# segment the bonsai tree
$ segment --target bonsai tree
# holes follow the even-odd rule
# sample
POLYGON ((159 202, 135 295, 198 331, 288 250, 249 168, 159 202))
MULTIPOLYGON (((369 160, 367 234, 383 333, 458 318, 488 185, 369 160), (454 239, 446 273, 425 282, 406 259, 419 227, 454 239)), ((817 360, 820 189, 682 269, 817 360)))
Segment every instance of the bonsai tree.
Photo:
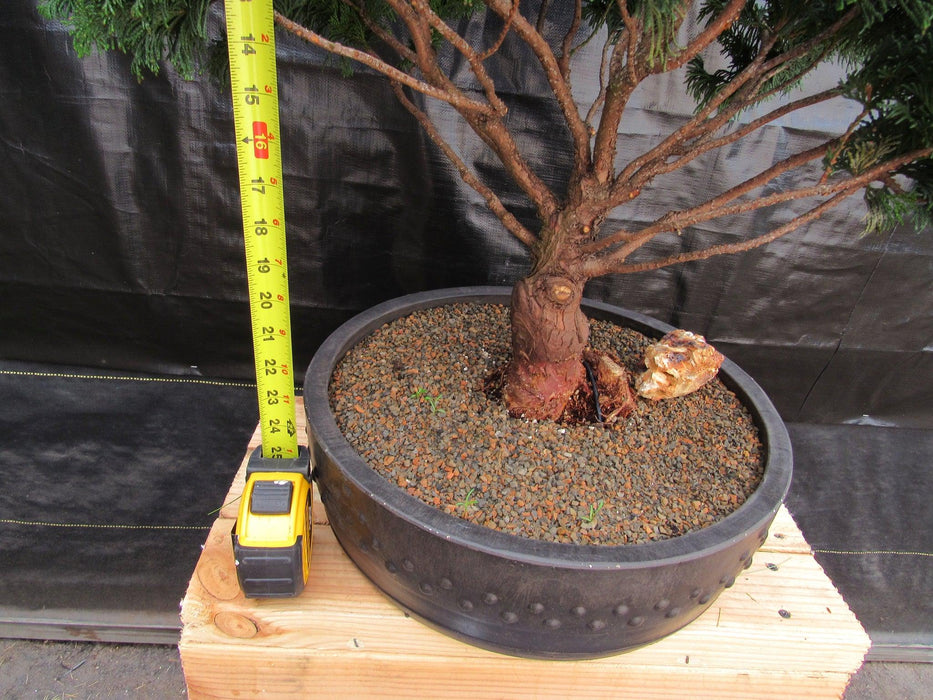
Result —
MULTIPOLYGON (((794 232, 860 192, 867 203, 865 230, 869 233, 907 222, 921 228, 931 223, 933 182, 933 2, 926 0, 582 0, 570 2, 499 0, 276 0, 276 22, 282 29, 341 58, 385 75, 399 100, 509 232, 531 251, 532 271, 515 285, 512 298, 513 355, 504 376, 503 395, 512 415, 555 419, 587 377, 582 360, 589 325, 580 308, 584 285, 595 277, 649 270, 752 249, 794 232), (663 184, 664 177, 716 149, 725 149, 790 113, 843 98, 860 106, 846 131, 762 169, 751 178, 712 194, 698 191, 694 202, 638 227, 618 228, 606 225, 650 187, 663 184), (568 177, 556 186, 535 168, 508 124, 509 100, 486 65, 507 42, 523 42, 533 58, 515 69, 547 83, 573 154, 568 177), (623 163, 617 155, 620 128, 633 93, 643 83, 676 70, 696 106, 694 114, 636 158, 623 163), (538 216, 534 222, 520 220, 433 123, 425 98, 445 102, 475 132, 527 198, 538 216), (738 242, 679 252, 678 234, 696 224, 788 203, 802 199, 809 208, 738 242), (833 87, 807 92, 798 89, 809 73, 828 61, 843 67, 844 77, 833 87), (574 73, 574 55, 600 41, 603 61, 594 75, 574 73), (469 29, 475 13, 488 13, 500 30, 493 40, 469 29), (596 101, 582 108, 574 98, 573 83, 580 80, 597 87, 596 101), (674 244, 653 258, 633 260, 633 253, 652 241, 652 251, 666 240, 674 244), (470 79, 453 79, 451 66, 468 65, 470 79), (753 107, 755 114, 741 122, 736 117, 753 107)), ((208 0, 46 0, 43 13, 71 24, 79 52, 117 48, 129 54, 139 77, 170 60, 186 77, 209 63, 208 0)))

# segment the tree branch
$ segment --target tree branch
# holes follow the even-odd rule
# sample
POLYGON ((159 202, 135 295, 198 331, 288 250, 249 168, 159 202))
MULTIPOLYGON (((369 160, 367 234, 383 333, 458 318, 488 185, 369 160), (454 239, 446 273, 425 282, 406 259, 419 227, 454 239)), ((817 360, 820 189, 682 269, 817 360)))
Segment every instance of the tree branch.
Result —
MULTIPOLYGON (((714 129, 709 133, 699 136, 689 148, 685 156, 691 159, 701 154, 733 143, 762 127, 793 112, 839 97, 842 93, 841 89, 836 87, 800 99, 783 105, 737 129, 730 132, 718 138, 710 138, 714 129)), ((681 159, 671 164, 665 165, 660 172, 666 173, 678 168, 687 162, 681 159)))
POLYGON ((565 81, 570 81, 570 62, 572 55, 572 44, 581 24, 582 16, 582 0, 575 0, 574 15, 571 25, 565 35, 561 45, 561 54, 558 62, 560 71, 565 81))
MULTIPOLYGON (((609 194, 607 206, 614 206, 627 200, 631 194, 641 187, 633 181, 635 173, 664 163, 669 155, 681 144, 699 134, 715 130, 729 121, 733 115, 728 113, 717 113, 720 107, 738 93, 752 94, 757 89, 756 85, 759 73, 768 53, 777 41, 776 35, 763 42, 755 58, 687 122, 650 150, 634 159, 619 173, 609 194), (709 118, 716 112, 716 117, 709 118)), ((642 182, 650 181, 650 176, 640 178, 642 182)), ((744 104, 740 99, 738 104, 744 104)))
MULTIPOLYGON (((353 0, 343 0, 346 4, 354 9, 360 19, 380 40, 397 53, 399 57, 414 64, 417 60, 416 54, 407 46, 383 27, 374 21, 364 10, 358 3, 353 0)), ((369 53, 378 59, 372 51, 366 53, 369 53)))
MULTIPOLYGON (((829 28, 806 43, 766 61, 764 59, 779 39, 780 27, 760 46, 758 55, 710 104, 658 146, 631 163, 620 173, 617 185, 611 194, 610 205, 617 206, 627 200, 631 192, 640 190, 657 175, 670 172, 691 161, 700 154, 733 142, 771 121, 798 109, 804 108, 841 94, 841 89, 834 88, 780 107, 742 129, 710 142, 694 141, 694 145, 681 148, 687 141, 712 134, 732 120, 741 111, 785 89, 786 83, 764 93, 759 93, 760 87, 779 74, 784 65, 806 55, 854 20, 859 11, 854 8, 829 28), (665 162, 676 151, 685 152, 686 157, 673 162, 665 162), (708 117, 730 100, 728 108, 720 110, 713 119, 708 117)), ((825 58, 825 51, 795 76, 794 81, 811 70, 825 58)))
POLYGON ((641 80, 636 65, 636 54, 641 33, 638 20, 629 13, 626 2, 617 2, 625 26, 626 42, 617 41, 613 49, 609 64, 609 72, 605 94, 601 95, 603 103, 602 113, 596 132, 593 150, 594 156, 593 169, 597 182, 604 184, 610 183, 615 177, 615 159, 619 125, 629 98, 641 80))
MULTIPOLYGON (((503 23, 503 27, 498 38, 491 47, 490 47, 480 55, 480 60, 484 61, 498 51, 505 39, 511 29, 512 22, 519 9, 519 0, 512 0, 512 5, 508 19, 503 23)), ((546 2, 542 7, 542 14, 546 6, 546 2)), ((539 19, 540 23, 543 19, 543 15, 539 19)))
POLYGON ((352 59, 368 67, 421 93, 448 103, 462 111, 492 116, 496 113, 490 105, 472 100, 459 93, 452 93, 438 88, 414 77, 390 65, 372 54, 330 40, 276 12, 275 22, 294 35, 331 53, 352 59))
POLYGON ((465 112, 460 113, 475 133, 491 148, 512 178, 526 194, 538 210, 539 218, 543 221, 551 217, 559 208, 558 200, 544 182, 536 175, 522 156, 509 131, 499 118, 490 118, 465 112))
POLYGON ((672 71, 684 65, 716 40, 736 19, 748 0, 732 0, 729 4, 724 8, 718 17, 708 23, 706 29, 695 37, 687 46, 666 62, 662 72, 672 71))
POLYGON ((542 0, 539 9, 536 25, 536 31, 543 34, 547 12, 550 6, 550 0, 542 0))
POLYGON ((384 0, 393 9, 406 26, 413 45, 416 58, 416 64, 427 82, 441 89, 458 93, 463 93, 440 69, 437 63, 437 56, 432 44, 432 38, 431 28, 426 18, 415 10, 415 1, 409 2, 402 0, 384 0))
MULTIPOLYGON (((483 89, 488 101, 498 115, 503 115, 507 112, 507 108, 496 93, 494 84, 482 63, 483 58, 476 53, 466 40, 448 26, 430 7, 429 3, 424 0, 414 0, 413 6, 417 13, 424 17, 430 26, 443 36, 468 62, 473 72, 483 89)), ((436 57, 432 55, 429 60, 436 65, 436 57)))
MULTIPOLYGON (((499 112, 493 115, 479 114, 457 108, 461 115, 477 135, 493 150, 507 171, 531 200, 542 219, 549 218, 559 205, 553 194, 529 166, 520 152, 511 134, 503 122, 499 112)), ((409 28, 419 59, 419 67, 428 82, 449 91, 459 91, 448 76, 442 71, 431 43, 431 26, 429 16, 433 13, 423 0, 412 0, 424 8, 424 13, 418 12, 403 0, 386 0, 396 11, 409 28)))
POLYGON ((786 52, 777 56, 765 63, 763 67, 766 72, 803 56, 810 52, 835 35, 856 18, 862 12, 857 4, 838 20, 823 31, 806 42, 797 46, 786 52))
POLYGON ((435 54, 430 43, 431 28, 428 19, 400 0, 387 0, 408 27, 415 50, 416 62, 426 80, 419 80, 370 54, 329 40, 277 13, 275 21, 292 33, 335 54, 351 58, 416 91, 443 101, 454 107, 483 141, 494 151, 509 173, 534 204, 543 220, 557 210, 558 204, 553 194, 531 169, 522 157, 509 132, 492 106, 467 98, 438 67, 435 54))
MULTIPOLYGON (((591 258, 585 266, 587 274, 593 277, 606 274, 639 271, 643 268, 621 265, 631 253, 661 233, 681 230, 701 222, 750 212, 794 200, 815 197, 831 197, 830 202, 838 202, 859 191, 873 181, 884 178, 891 172, 916 160, 930 157, 933 148, 917 150, 879 164, 858 175, 830 184, 820 184, 776 193, 728 206, 737 196, 751 191, 781 173, 803 164, 807 156, 822 150, 826 152, 838 139, 781 162, 759 175, 707 202, 687 210, 669 213, 650 226, 634 235, 626 230, 612 235, 616 243, 625 242, 624 246, 614 251, 599 255, 605 240, 599 241, 597 246, 586 247, 583 252, 591 258), (769 171, 776 172, 773 177, 763 180, 769 171), (790 166, 791 161, 796 161, 796 165, 790 166)), ((644 269, 654 269, 676 263, 702 259, 725 253, 738 252, 762 245, 795 229, 801 224, 813 220, 829 208, 822 208, 826 201, 806 214, 794 219, 768 234, 742 243, 714 247, 650 262, 644 269)))
POLYGON ((854 191, 844 191, 807 212, 761 236, 738 243, 713 246, 702 250, 674 255, 659 259, 626 265, 618 265, 609 269, 600 265, 601 272, 595 272, 593 276, 613 273, 622 274, 647 271, 658 269, 676 264, 702 260, 719 255, 743 252, 765 245, 794 231, 803 225, 817 219, 856 192, 854 191))
MULTIPOLYGON (((912 152, 877 165, 863 173, 832 183, 827 183, 822 180, 816 185, 776 193, 734 205, 722 207, 718 211, 707 213, 701 211, 695 221, 691 220, 677 220, 681 226, 692 225, 700 221, 729 216, 772 206, 792 200, 820 196, 827 196, 842 191, 857 191, 876 180, 883 180, 889 173, 906 164, 930 155, 933 149, 925 149, 912 152)), ((841 143, 841 139, 835 139, 833 144, 841 143)))
MULTIPOLYGON (((629 188, 640 189, 656 177, 679 169, 705 153, 736 142, 767 124, 795 111, 838 97, 843 92, 838 88, 833 88, 784 105, 718 138, 711 138, 712 134, 723 124, 719 119, 708 121, 706 126, 697 129, 692 136, 695 140, 689 144, 684 144, 682 149, 671 148, 667 157, 682 154, 682 157, 664 162, 656 161, 651 167, 645 166, 638 172, 631 176, 629 188)), ((731 121, 735 114, 729 109, 725 122, 731 121)), ((618 206, 626 200, 614 199, 611 206, 618 206)), ((742 109, 736 108, 736 112, 742 109)))
MULTIPOLYGON (((574 147, 574 163, 587 165, 590 161, 590 147, 588 130, 576 107, 573 97, 571 87, 561 72, 560 66, 549 45, 542 35, 533 27, 519 11, 513 18, 512 22, 514 31, 531 49, 540 63, 570 132, 574 147)), ((507 0, 485 0, 485 4, 505 20, 510 16, 512 3, 507 0)))
MULTIPOLYGON (((605 91, 602 97, 602 111, 596 131, 593 149, 594 157, 594 173, 598 182, 605 184, 614 180, 614 164, 616 152, 619 125, 627 102, 637 85, 637 79, 624 79, 620 74, 625 68, 622 57, 623 51, 627 51, 617 45, 612 52, 609 64, 609 74, 605 91)), ((630 44, 635 37, 629 37, 630 44)))
POLYGON ((429 137, 442 151, 447 158, 453 163, 462 179, 467 184, 483 197, 488 207, 499 219, 508 231, 524 244, 533 250, 538 240, 534 234, 520 223, 505 207, 496 194, 479 180, 473 172, 440 134, 430 118, 405 95, 402 85, 392 80, 391 85, 397 97, 402 104, 419 122, 429 137))
POLYGON ((862 121, 871 112, 866 106, 854 120, 850 124, 846 131, 840 138, 838 147, 827 164, 820 181, 821 183, 825 183, 829 178, 838 159, 852 135, 862 121))
POLYGON ((607 77, 606 73, 611 52, 613 48, 608 42, 603 47, 601 53, 601 58, 598 76, 599 87, 599 91, 597 96, 594 100, 585 118, 585 122, 590 126, 591 132, 595 134, 595 130, 591 126, 593 118, 598 110, 605 102, 607 87, 607 77))
POLYGON ((617 0, 618 7, 629 38, 627 46, 627 57, 626 64, 629 74, 630 81, 635 85, 639 81, 636 68, 636 59, 638 46, 642 37, 641 26, 635 17, 629 12, 627 0, 617 0))
POLYGON ((830 149, 832 142, 828 142, 817 147, 790 157, 773 165, 769 168, 703 203, 688 209, 677 212, 670 212, 651 225, 642 230, 634 237, 618 232, 586 246, 584 252, 594 254, 624 242, 623 247, 607 255, 614 260, 622 260, 660 233, 681 229, 699 222, 724 215, 720 213, 710 215, 739 197, 764 185, 781 175, 824 155, 830 149))
MULTIPOLYGON (((786 84, 777 86, 765 93, 760 93, 759 89, 779 73, 782 65, 802 55, 786 54, 762 64, 762 73, 744 87, 742 97, 733 100, 712 119, 698 125, 686 140, 694 139, 693 144, 685 147, 685 154, 688 158, 661 165, 651 176, 672 171, 693 159, 696 155, 734 142, 762 126, 792 112, 841 95, 843 91, 838 87, 832 88, 781 106, 740 129, 714 140, 706 139, 750 106, 764 101, 786 88, 786 84)), ((811 71, 825 58, 825 52, 812 60, 804 70, 799 71, 793 80, 799 80, 802 76, 811 71)), ((648 179, 634 177, 636 187, 642 187, 648 179)), ((763 56, 767 52, 763 51, 758 55, 763 56)), ((671 149, 669 154, 674 153, 676 149, 671 149)))

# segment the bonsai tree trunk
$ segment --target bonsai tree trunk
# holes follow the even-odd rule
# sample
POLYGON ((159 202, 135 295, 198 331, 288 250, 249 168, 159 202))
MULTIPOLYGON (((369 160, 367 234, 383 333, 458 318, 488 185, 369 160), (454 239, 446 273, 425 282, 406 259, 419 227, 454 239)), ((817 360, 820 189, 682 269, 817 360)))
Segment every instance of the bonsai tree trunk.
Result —
POLYGON ((582 267, 576 231, 576 216, 564 214, 541 232, 533 271, 514 286, 511 299, 512 355, 505 375, 503 398, 511 415, 535 419, 556 419, 561 416, 569 400, 587 378, 582 356, 589 340, 589 323, 581 308, 584 285, 587 279, 582 267))
POLYGON ((582 361, 589 334, 589 324, 580 307, 583 289, 583 281, 555 264, 534 272, 514 286, 511 300, 512 356, 506 375, 503 396, 511 415, 535 419, 557 419, 574 393, 585 379, 585 369, 582 361))

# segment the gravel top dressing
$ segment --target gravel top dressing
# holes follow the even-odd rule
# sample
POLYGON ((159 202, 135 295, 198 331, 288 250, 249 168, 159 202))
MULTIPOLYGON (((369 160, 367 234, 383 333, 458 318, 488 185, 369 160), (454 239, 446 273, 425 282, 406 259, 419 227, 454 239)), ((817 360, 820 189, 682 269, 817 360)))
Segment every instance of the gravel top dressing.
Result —
MULTIPOLYGON (((484 526, 528 538, 581 544, 618 545, 665 539, 706 527, 734 511, 757 487, 763 474, 762 450, 751 415, 717 378, 687 397, 653 402, 639 397, 632 416, 614 425, 566 425, 509 418, 504 406, 487 398, 482 389, 485 377, 507 360, 510 345, 508 308, 503 305, 450 304, 418 312, 389 323, 351 349, 335 370, 331 384, 331 402, 337 423, 357 452, 382 476, 414 496, 446 512, 484 526)), ((592 321, 590 345, 614 353, 634 375, 642 371, 644 348, 651 342, 639 333, 600 321, 592 321)))

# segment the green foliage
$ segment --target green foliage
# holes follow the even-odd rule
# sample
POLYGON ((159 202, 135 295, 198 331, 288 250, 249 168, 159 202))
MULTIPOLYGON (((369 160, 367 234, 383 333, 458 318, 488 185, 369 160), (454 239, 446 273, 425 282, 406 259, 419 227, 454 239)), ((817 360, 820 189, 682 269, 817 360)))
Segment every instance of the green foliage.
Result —
POLYGON ((898 225, 909 224, 919 231, 933 224, 933 211, 929 205, 933 195, 929 182, 933 179, 928 172, 925 178, 916 182, 910 190, 898 192, 886 187, 870 187, 866 189, 865 200, 868 208, 863 236, 886 231, 898 225))
MULTIPOLYGON (((315 2, 304 0, 280 0, 275 3, 275 8, 284 15, 304 26, 331 39, 359 48, 367 48, 373 40, 373 32, 363 20, 358 12, 340 0, 322 0, 315 2)), ((381 1, 375 2, 365 0, 361 4, 365 6, 371 23, 382 26, 394 19, 394 13, 386 3, 381 1)))
POLYGON ((210 48, 206 31, 206 19, 211 0, 44 0, 38 9, 45 18, 60 20, 71 26, 76 49, 82 57, 96 49, 103 51, 117 49, 131 57, 131 70, 141 80, 146 72, 158 73, 161 60, 169 60, 184 77, 190 78, 204 61, 210 48))
MULTIPOLYGON (((894 158, 933 146, 933 4, 928 0, 771 0, 747 3, 737 22, 719 37, 727 67, 708 72, 702 57, 695 58, 688 67, 687 88, 701 106, 709 102, 755 60, 768 41, 774 43, 764 60, 796 50, 801 55, 757 87, 760 100, 793 89, 811 68, 824 60, 840 60, 851 71, 842 84, 843 94, 865 106, 864 117, 841 146, 826 159, 829 173, 843 171, 857 175, 894 158)), ((909 219, 920 224, 931 219, 929 168, 911 166, 911 188, 886 186, 866 190, 867 231, 886 230, 909 219)), ((700 12, 701 19, 710 20, 720 12, 727 0, 707 0, 700 12)), ((908 165, 894 171, 908 176, 908 165)))
MULTIPOLYGON (((363 10, 362 14, 342 0, 275 0, 275 8, 285 16, 330 39, 358 48, 370 48, 376 41, 372 27, 376 26, 390 30, 398 20, 397 13, 383 0, 360 0, 356 5, 363 10)), ((456 20, 470 15, 483 7, 481 0, 431 0, 430 6, 437 15, 447 20, 456 20)))
MULTIPOLYGON (((816 64, 856 40, 856 32, 851 26, 840 30, 820 40, 826 29, 842 16, 843 12, 833 0, 816 1, 770 0, 765 2, 750 2, 745 5, 736 21, 720 35, 721 54, 728 66, 711 72, 706 70, 704 58, 700 55, 690 62, 687 75, 687 89, 702 107, 750 66, 768 44, 774 43, 765 55, 764 61, 795 50, 807 48, 799 58, 786 64, 757 89, 762 98, 797 87, 801 77, 816 64)), ((699 17, 701 21, 716 18, 727 4, 726 0, 709 0, 701 6, 699 17)))
MULTIPOLYGON (((116 49, 130 56, 132 72, 141 80, 146 73, 158 74, 161 61, 170 62, 184 78, 191 78, 197 70, 209 67, 212 74, 223 75, 218 64, 223 62, 225 55, 207 36, 207 11, 214 0, 42 0, 39 10, 43 17, 62 21, 71 28, 76 49, 82 57, 95 50, 106 51, 116 49)), ((371 48, 376 42, 373 25, 390 29, 399 18, 384 0, 361 0, 357 5, 365 11, 365 18, 355 9, 341 0, 274 0, 273 7, 285 16, 332 40, 363 49, 371 48)), ((431 0, 430 5, 443 19, 454 20, 468 16, 484 6, 480 0, 431 0)))
MULTIPOLYGON (((874 21, 861 32, 861 41, 850 47, 845 57, 852 69, 844 84, 845 94, 864 105, 866 116, 836 159, 834 169, 856 174, 893 158, 933 146, 933 3, 904 2, 900 3, 872 3, 874 21), (896 6, 880 15, 879 5, 896 6)), ((864 194, 867 207, 866 232, 884 231, 908 221, 921 228, 933 221, 933 168, 928 159, 898 168, 893 174, 907 177, 886 179, 884 186, 868 188, 864 194)))
MULTIPOLYGON (((648 66, 654 67, 662 63, 677 49, 675 38, 679 26, 684 18, 685 4, 680 0, 629 0, 627 6, 630 14, 641 24, 647 51, 648 66)), ((626 27, 617 0, 590 0, 583 3, 583 16, 592 27, 607 26, 612 40, 617 41, 622 37, 626 27)))

